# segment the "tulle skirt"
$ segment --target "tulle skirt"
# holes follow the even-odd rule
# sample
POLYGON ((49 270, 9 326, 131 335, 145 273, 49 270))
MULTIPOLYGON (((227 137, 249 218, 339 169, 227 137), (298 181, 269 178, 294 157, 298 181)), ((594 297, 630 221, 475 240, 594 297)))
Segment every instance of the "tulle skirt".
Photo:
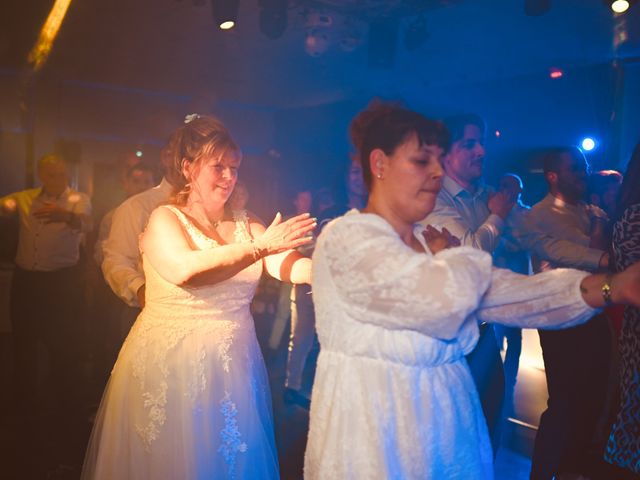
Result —
POLYGON ((266 372, 250 314, 244 311, 236 318, 215 321, 205 317, 182 319, 155 316, 143 311, 122 348, 104 393, 87 449, 81 479, 123 480, 130 479, 278 479, 278 464, 274 438, 271 401, 266 372))

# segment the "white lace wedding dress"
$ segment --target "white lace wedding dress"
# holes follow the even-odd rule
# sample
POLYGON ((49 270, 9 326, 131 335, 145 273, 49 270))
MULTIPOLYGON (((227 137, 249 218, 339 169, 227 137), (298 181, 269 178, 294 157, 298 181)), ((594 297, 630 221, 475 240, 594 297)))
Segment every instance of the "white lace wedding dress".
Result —
POLYGON ((388 223, 380 217, 353 210, 326 227, 319 239, 313 257, 313 292, 316 311, 316 327, 321 347, 312 394, 309 433, 304 469, 305 480, 346 479, 493 479, 492 452, 478 396, 464 356, 472 350, 478 338, 478 319, 510 325, 529 327, 565 327, 586 321, 596 312, 583 302, 578 285, 586 273, 573 270, 558 270, 531 277, 493 268, 489 254, 467 247, 452 248, 436 254, 418 253, 406 246, 388 223))
MULTIPOLYGON (((111 480, 142 479, 278 479, 278 464, 274 438, 270 393, 266 372, 249 309, 262 269, 262 263, 256 263, 226 281, 213 285, 194 288, 176 286, 165 281, 148 262, 143 261, 146 280, 146 304, 123 345, 107 386, 98 412, 86 455, 82 478, 111 480)), ((219 245, 194 227, 181 212, 173 207, 168 207, 178 216, 194 245, 199 249, 215 248, 219 245)), ((236 223, 235 242, 250 241, 246 213, 234 213, 236 223)))

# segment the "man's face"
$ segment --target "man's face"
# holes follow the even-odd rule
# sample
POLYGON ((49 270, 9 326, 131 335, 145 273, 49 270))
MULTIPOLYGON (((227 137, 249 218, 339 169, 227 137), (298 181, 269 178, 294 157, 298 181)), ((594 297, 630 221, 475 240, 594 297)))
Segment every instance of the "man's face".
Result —
POLYGON ((65 164, 61 162, 57 162, 55 163, 45 163, 38 169, 38 174, 44 189, 48 194, 56 196, 61 194, 64 192, 68 185, 67 173, 65 164))
POLYGON ((483 173, 483 165, 485 152, 484 145, 484 139, 480 128, 475 125, 467 125, 464 129, 464 134, 462 138, 453 143, 448 153, 444 158, 444 165, 446 173, 464 186, 474 182, 481 178, 483 173))
POLYGON ((145 170, 141 170, 133 169, 124 182, 124 189, 127 197, 140 193, 154 186, 154 181, 152 172, 145 170))
POLYGON ((583 200, 587 189, 588 165, 585 159, 565 152, 562 156, 562 160, 557 173, 557 190, 570 200, 577 201, 583 200))

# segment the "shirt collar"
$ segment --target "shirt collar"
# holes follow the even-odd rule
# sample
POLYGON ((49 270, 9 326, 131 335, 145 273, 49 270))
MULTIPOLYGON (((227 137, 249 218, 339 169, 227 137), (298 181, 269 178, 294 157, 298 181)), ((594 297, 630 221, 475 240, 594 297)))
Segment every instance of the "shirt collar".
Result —
POLYGON ((442 184, 444 189, 454 197, 458 196, 462 192, 466 192, 469 196, 474 197, 480 196, 486 191, 486 187, 482 179, 479 183, 475 193, 471 193, 459 184, 452 178, 445 174, 443 178, 442 184))
POLYGON ((158 186, 158 188, 164 192, 172 192, 174 188, 168 180, 163 176, 162 180, 158 186))
POLYGON ((60 199, 65 198, 69 195, 71 189, 68 185, 63 192, 60 195, 56 196, 50 195, 45 192, 43 188, 44 187, 38 187, 36 190, 36 197, 39 197, 43 199, 51 199, 56 200, 60 199))
POLYGON ((554 196, 549 192, 547 196, 549 202, 554 206, 559 208, 572 209, 577 209, 581 208, 584 204, 582 201, 577 204, 570 204, 559 198, 554 196))

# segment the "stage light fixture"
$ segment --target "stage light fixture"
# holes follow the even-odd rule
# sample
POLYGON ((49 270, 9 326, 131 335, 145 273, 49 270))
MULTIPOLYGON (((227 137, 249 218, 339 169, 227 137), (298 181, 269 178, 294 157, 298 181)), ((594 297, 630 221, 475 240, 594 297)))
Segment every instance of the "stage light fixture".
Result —
POLYGON ((548 12, 551 8, 551 0, 525 0, 524 6, 525 14, 528 16, 539 16, 543 15, 548 12))
POLYGON ((589 152, 594 150, 597 146, 596 142, 593 138, 589 137, 584 137, 580 143, 581 150, 585 152, 589 152))
POLYGON ((267 37, 271 39, 276 39, 281 37, 284 33, 287 27, 288 22, 287 11, 287 0, 260 0, 260 6, 259 23, 261 32, 267 37))
POLYGON ((606 5, 612 11, 617 14, 621 14, 625 13, 633 6, 637 3, 637 0, 603 0, 606 5))
POLYGON ((220 29, 225 30, 231 30, 235 25, 237 20, 239 5, 239 0, 211 0, 213 18, 220 29))
POLYGON ((630 4, 629 0, 614 0, 609 2, 610 3, 610 7, 613 12, 618 14, 626 12, 629 8, 630 4))
POLYGON ((556 79, 562 78, 564 74, 562 70, 558 68, 551 68, 549 71, 549 76, 550 78, 555 80, 556 79))

